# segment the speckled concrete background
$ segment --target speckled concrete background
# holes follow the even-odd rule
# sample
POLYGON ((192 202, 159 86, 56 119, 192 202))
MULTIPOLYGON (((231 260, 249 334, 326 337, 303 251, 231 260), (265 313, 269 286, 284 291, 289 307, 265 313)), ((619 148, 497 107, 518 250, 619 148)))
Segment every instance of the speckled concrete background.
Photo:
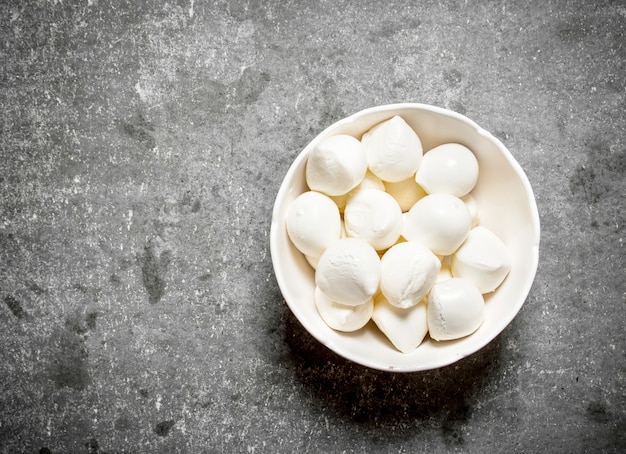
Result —
POLYGON ((619 452, 626 448, 626 252, 624 248, 626 149, 626 5, 619 1, 390 1, 386 2, 224 1, 38 0, 0 3, 0 125, 0 453, 426 452, 619 452), (491 345, 456 365, 425 373, 395 375, 365 369, 331 354, 304 331, 285 306, 273 276, 268 235, 273 199, 292 159, 313 136, 338 118, 373 105, 404 101, 430 103, 463 112, 502 139, 525 169, 536 193, 542 224, 541 260, 536 281, 521 314, 491 345))

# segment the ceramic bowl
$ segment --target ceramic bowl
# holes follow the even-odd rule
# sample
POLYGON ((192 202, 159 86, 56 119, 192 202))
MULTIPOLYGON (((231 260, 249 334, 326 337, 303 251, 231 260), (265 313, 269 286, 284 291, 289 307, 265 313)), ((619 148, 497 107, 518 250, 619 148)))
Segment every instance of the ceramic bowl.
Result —
POLYGON ((290 167, 278 191, 273 210, 270 238, 271 253, 276 279, 287 305, 305 329, 322 344, 343 357, 367 367, 388 371, 404 372, 428 370, 445 366, 474 353, 489 343, 510 324, 525 302, 537 271, 540 233, 538 210, 531 186, 523 170, 501 141, 463 115, 441 108, 424 104, 404 103, 373 107, 356 113, 329 126, 310 142, 298 155, 290 167), (314 271, 303 256, 288 239, 285 223, 286 214, 291 203, 298 195, 308 190, 305 179, 306 156, 322 139, 335 134, 349 134, 360 139, 365 130, 398 114, 413 128, 420 138, 425 152, 443 143, 458 142, 470 148, 477 157, 480 173, 478 182, 471 194, 477 202, 480 212, 480 223, 497 234, 508 248, 512 257, 512 268, 506 279, 494 292, 485 295, 485 319, 479 329, 469 336, 457 340, 438 342, 427 336, 423 343, 412 353, 402 353, 394 348, 371 320, 363 329, 350 333, 335 331, 326 325, 317 312, 314 301, 314 271))

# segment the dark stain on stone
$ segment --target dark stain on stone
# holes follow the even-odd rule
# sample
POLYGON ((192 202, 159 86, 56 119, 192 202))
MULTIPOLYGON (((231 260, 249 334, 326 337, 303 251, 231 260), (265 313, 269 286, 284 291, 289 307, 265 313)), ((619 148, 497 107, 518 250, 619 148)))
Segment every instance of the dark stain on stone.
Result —
POLYGON ((570 178, 570 190, 574 195, 581 194, 587 203, 591 204, 595 204, 601 200, 604 196, 611 192, 614 185, 621 185, 623 181, 623 176, 626 171, 626 149, 620 151, 616 153, 612 153, 609 146, 603 143, 593 142, 587 148, 587 157, 586 162, 578 166, 570 178))
POLYGON ((392 38, 397 34, 407 30, 414 30, 420 27, 421 23, 420 19, 410 18, 406 18, 403 22, 403 27, 399 28, 396 21, 388 20, 383 21, 378 27, 369 33, 368 38, 369 42, 378 42, 378 41, 392 38))
POLYGON ((149 296, 149 301, 152 305, 158 303, 164 295, 166 287, 165 275, 171 258, 169 251, 163 251, 158 253, 154 245, 150 242, 145 246, 143 255, 140 259, 141 263, 142 278, 143 284, 149 296))
POLYGON ((608 426, 608 439, 610 440, 611 446, 622 447, 626 446, 626 417, 623 415, 617 419, 617 421, 609 425, 608 426))
POLYGON ((85 318, 85 322, 89 330, 94 330, 96 327, 96 323, 98 315, 98 312, 93 311, 95 312, 90 312, 86 314, 85 318))
POLYGON ((114 421, 114 426, 115 430, 122 431, 126 431, 131 429, 132 428, 132 424, 131 420, 127 417, 125 416, 121 416, 114 421))
POLYGON ((34 293, 39 296, 45 293, 45 290, 33 280, 30 280, 27 285, 27 288, 34 293))
POLYGON ((192 213, 196 213, 200 210, 201 206, 201 200, 198 198, 194 199, 190 191, 187 191, 184 195, 180 203, 183 208, 183 212, 188 211, 192 213))
POLYGON ((184 207, 191 205, 192 199, 193 199, 191 191, 186 191, 183 196, 180 202, 180 204, 184 207))
POLYGON ((213 277, 210 273, 207 273, 200 275, 196 278, 200 281, 203 282, 207 282, 212 280, 213 278, 213 277))
POLYGON ((79 336, 84 336, 87 332, 96 328, 96 324, 99 313, 95 309, 87 312, 84 316, 78 315, 72 317, 68 317, 65 322, 65 326, 68 331, 73 333, 79 336))
POLYGON ((78 335, 84 335, 87 331, 87 327, 84 326, 82 321, 80 317, 77 316, 66 319, 65 325, 68 330, 69 331, 78 335))
MULTIPOLYGON (((8 232, 0 232, 0 246, 3 250, 7 251, 12 250, 18 250, 19 248, 17 239, 15 234, 8 232)), ((15 210, 12 206, 9 210, 9 208, 5 207, 5 209, 7 214, 11 213, 15 210)))
POLYGON ((158 423, 155 427, 154 429, 154 433, 162 437, 168 436, 169 433, 175 423, 173 420, 166 420, 168 421, 163 421, 158 423))
POLYGON ((139 395, 143 398, 148 398, 149 396, 149 392, 145 388, 141 388, 140 390, 139 388, 139 395))
POLYGON ((89 293, 89 287, 86 286, 80 283, 74 283, 72 286, 73 289, 77 290, 82 293, 85 294, 89 293))
POLYGON ((206 107, 214 111, 223 111, 225 108, 224 103, 228 96, 228 87, 224 83, 212 80, 214 81, 207 81, 201 92, 197 93, 195 98, 198 99, 203 98, 208 104, 206 107))
POLYGON ((615 92, 621 93, 626 85, 626 69, 624 64, 622 64, 618 71, 606 75, 604 81, 605 86, 609 89, 615 92))
POLYGON ((443 74, 443 78, 448 87, 455 88, 461 84, 462 80, 462 75, 459 71, 455 69, 451 69, 444 72, 443 74))
POLYGON ((573 193, 581 192, 588 203, 593 204, 597 203, 603 195, 609 191, 605 181, 602 178, 602 170, 593 165, 589 166, 583 164, 578 166, 570 179, 570 188, 573 193))
POLYGON ((584 40, 591 32, 594 26, 586 18, 580 17, 574 17, 566 21, 561 23, 557 30, 557 34, 562 41, 569 42, 578 42, 584 40))
POLYGON ((586 417, 591 421, 599 423, 604 424, 610 421, 610 416, 604 404, 600 402, 592 402, 587 406, 586 413, 586 417))
POLYGON ((329 78, 325 78, 317 82, 317 84, 321 99, 316 99, 316 104, 322 106, 319 118, 319 125, 317 129, 324 128, 333 123, 339 120, 347 115, 340 101, 336 95, 337 91, 336 82, 329 78))
POLYGON ((131 121, 123 123, 122 126, 123 131, 132 139, 143 144, 146 148, 151 149, 156 148, 156 141, 153 134, 155 130, 154 125, 150 122, 146 120, 143 114, 139 113, 135 118, 131 119, 131 121))
POLYGON ((235 84, 233 88, 233 96, 235 103, 245 105, 250 105, 257 101, 269 83, 270 77, 268 73, 255 71, 247 67, 243 72, 241 77, 235 84))
POLYGON ((24 318, 26 314, 22 307, 21 303, 18 299, 11 295, 7 295, 4 299, 6 305, 16 318, 20 319, 24 318))
POLYGON ((391 21, 384 21, 378 29, 370 33, 370 41, 377 41, 380 39, 389 39, 393 37, 399 30, 395 23, 391 21))
POLYGON ((251 68, 246 68, 242 73, 240 78, 228 85, 218 81, 209 81, 199 90, 195 91, 193 102, 200 106, 203 113, 203 119, 208 112, 213 115, 221 115, 228 113, 240 112, 242 108, 252 105, 258 100, 269 84, 271 79, 269 73, 255 70, 251 68))
POLYGON ((52 454, 51 450, 47 447, 43 447, 39 449, 39 454, 52 454))
POLYGON ((58 345, 58 351, 51 365, 51 377, 59 389, 65 387, 77 390, 83 390, 90 384, 90 376, 88 370, 88 353, 85 344, 85 340, 84 336, 85 328, 75 319, 67 320, 65 329, 58 330, 52 342, 58 345))
POLYGON ((221 201, 226 199, 226 198, 223 194, 223 189, 221 185, 216 184, 211 187, 210 191, 213 197, 217 200, 221 201))
POLYGON ((346 116, 346 113, 342 106, 335 101, 324 104, 320 117, 319 125, 323 125, 327 126, 337 121, 346 116))
POLYGON ((227 2, 227 13, 236 20, 240 21, 251 20, 261 20, 266 18, 268 13, 266 6, 265 8, 263 2, 248 2, 244 3, 234 2, 227 2))
POLYGON ((463 435, 463 430, 471 416, 471 409, 467 404, 463 404, 456 408, 455 408, 448 413, 443 420, 441 429, 444 441, 448 445, 460 446, 464 444, 465 442, 463 435))
POLYGON ((135 263, 132 258, 127 256, 119 257, 118 264, 120 271, 125 271, 131 268, 135 263))
POLYGON ((88 454, 98 454, 99 452, 99 444, 96 438, 91 438, 85 442, 85 446, 88 454))

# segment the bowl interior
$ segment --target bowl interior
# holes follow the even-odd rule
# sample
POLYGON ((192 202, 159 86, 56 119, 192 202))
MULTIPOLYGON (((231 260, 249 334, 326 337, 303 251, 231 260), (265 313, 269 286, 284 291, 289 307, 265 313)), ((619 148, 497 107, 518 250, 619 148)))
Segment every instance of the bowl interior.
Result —
POLYGON ((399 371, 414 371, 431 369, 447 365, 475 352, 487 344, 507 326, 522 307, 532 284, 538 265, 539 221, 536 203, 528 180, 521 168, 501 142, 464 116, 441 108, 420 104, 395 104, 368 109, 357 113, 330 126, 313 139, 297 157, 289 169, 276 197, 270 234, 271 252, 277 282, 288 305, 300 322, 317 340, 345 358, 366 366, 382 370, 399 371), (484 322, 474 334, 458 340, 437 342, 428 337, 414 352, 407 354, 397 351, 371 321, 365 328, 353 333, 340 333, 329 328, 318 315, 314 302, 314 272, 302 255, 291 243, 286 232, 285 217, 291 202, 301 193, 308 190, 305 179, 306 158, 309 151, 321 140, 328 136, 341 133, 352 135, 360 139, 362 134, 374 125, 393 116, 400 115, 416 132, 422 141, 424 152, 443 143, 456 142, 465 145, 475 153, 479 163, 479 180, 472 194, 480 209, 480 223, 495 232, 508 247, 513 259, 512 269, 505 281, 495 292, 485 295, 486 307, 484 322))

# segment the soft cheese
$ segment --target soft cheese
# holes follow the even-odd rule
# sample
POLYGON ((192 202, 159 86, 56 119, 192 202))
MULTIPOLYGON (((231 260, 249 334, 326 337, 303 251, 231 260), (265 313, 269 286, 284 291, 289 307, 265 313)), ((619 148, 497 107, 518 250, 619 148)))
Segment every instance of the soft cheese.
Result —
POLYGON ((362 189, 348 200, 344 213, 344 219, 345 227, 348 237, 359 238, 365 240, 377 250, 383 250, 393 245, 398 239, 402 231, 403 220, 402 211, 394 198, 385 192, 375 189, 362 189))
POLYGON ((369 169, 382 180, 388 182, 396 182, 401 181, 415 174, 421 163, 423 154, 422 142, 414 131, 401 116, 395 116, 390 119, 377 124, 364 134, 361 139, 367 158, 369 169))
POLYGON ((308 191, 299 195, 290 206, 286 218, 286 226, 289 237, 299 251, 315 260, 318 259, 331 242, 340 238, 342 226, 339 210, 334 202, 327 196, 315 191, 308 191))
POLYGON ((306 182, 310 189, 324 193, 330 196, 338 196, 347 193, 359 184, 364 178, 367 168, 367 157, 360 141, 354 137, 344 134, 337 134, 323 140, 314 147, 309 154, 305 171, 306 182))
POLYGON ((449 194, 439 193, 429 195, 419 200, 408 212, 404 220, 403 235, 407 240, 421 243, 437 255, 445 256, 453 253, 464 241, 471 227, 471 216, 466 204, 460 199, 449 194))
POLYGON ((439 193, 447 193, 459 197, 466 195, 472 190, 478 179, 479 169, 476 157, 467 147, 457 143, 447 143, 436 147, 424 154, 420 167, 416 174, 415 178, 428 194, 439 193))
POLYGON ((420 185, 416 182, 414 177, 412 176, 398 182, 384 182, 384 190, 392 196, 398 203, 403 212, 408 212, 415 203, 426 195, 426 193, 420 185))
POLYGON ((463 277, 473 282, 483 294, 495 290, 503 281, 511 269, 512 260, 508 249, 498 236, 484 226, 477 226, 470 231, 465 241, 452 258, 451 266, 452 274, 456 277, 463 277))
POLYGON ((366 302, 358 305, 347 305, 338 303, 334 301, 325 294, 316 286, 314 297, 317 310, 324 322, 331 328, 339 331, 348 332, 356 331, 366 325, 372 316, 374 305, 373 298, 369 298, 366 302))
POLYGON ((368 243, 360 239, 352 238, 346 238, 333 241, 320 257, 315 274, 315 282, 322 292, 332 300, 338 303, 348 305, 356 305, 364 303, 376 293, 380 282, 380 259, 374 248, 368 243))
POLYGON ((423 299, 413 307, 406 309, 399 308, 389 303, 387 299, 382 294, 378 294, 374 300, 374 308, 371 318, 377 326, 398 350, 404 353, 409 353, 413 351, 422 343, 428 332, 428 322, 427 301, 423 299))
POLYGON ((381 259, 380 267, 381 271, 380 282, 381 292, 392 305, 402 308, 408 308, 416 305, 428 292, 436 281, 441 265, 439 259, 428 249, 420 244, 413 242, 403 242, 395 245, 385 252, 381 259))
POLYGON ((471 334, 482 324, 484 316, 484 300, 478 288, 469 280, 460 278, 452 278, 434 285, 428 297, 428 319, 429 333, 432 338, 438 341, 457 339, 471 334))

